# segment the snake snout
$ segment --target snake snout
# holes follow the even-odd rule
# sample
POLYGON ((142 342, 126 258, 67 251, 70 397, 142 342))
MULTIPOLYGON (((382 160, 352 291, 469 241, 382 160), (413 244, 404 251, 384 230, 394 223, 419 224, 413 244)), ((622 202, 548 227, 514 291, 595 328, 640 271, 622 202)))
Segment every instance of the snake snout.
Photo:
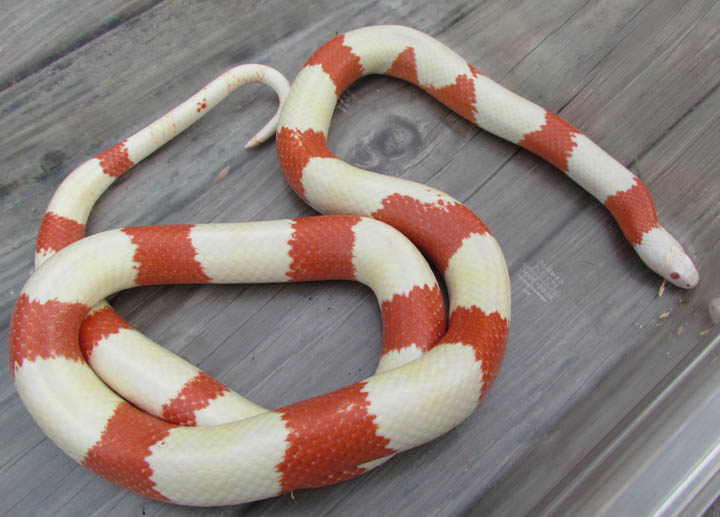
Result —
POLYGON ((699 281, 699 274, 692 260, 677 240, 662 226, 658 226, 643 235, 642 242, 634 248, 642 259, 650 268, 669 282, 678 287, 687 289, 695 287, 699 281))
POLYGON ((680 248, 680 253, 675 255, 672 260, 671 270, 667 278, 670 282, 679 287, 684 288, 695 288, 699 281, 699 274, 689 256, 680 248))

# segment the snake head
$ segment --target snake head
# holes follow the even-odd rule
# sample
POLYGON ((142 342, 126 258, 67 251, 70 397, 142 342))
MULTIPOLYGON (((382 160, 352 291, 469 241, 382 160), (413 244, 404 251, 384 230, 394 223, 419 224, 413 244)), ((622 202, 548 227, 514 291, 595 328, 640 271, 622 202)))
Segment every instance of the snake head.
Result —
POLYGON ((674 285, 683 288, 693 288, 699 283, 699 274, 692 260, 679 243, 664 227, 660 226, 644 234, 642 242, 634 248, 641 258, 651 269, 674 285))

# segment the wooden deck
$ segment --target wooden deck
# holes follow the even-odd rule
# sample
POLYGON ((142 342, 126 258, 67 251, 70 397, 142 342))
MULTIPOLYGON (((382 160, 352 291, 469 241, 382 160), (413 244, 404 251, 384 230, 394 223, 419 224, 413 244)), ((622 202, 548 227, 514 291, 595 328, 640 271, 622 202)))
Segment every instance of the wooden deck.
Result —
MULTIPOLYGON (((200 510, 148 501, 95 476, 65 456, 34 423, 17 396, 7 366, 0 378, 0 514, 18 515, 456 515, 471 511, 503 516, 577 509, 576 481, 589 482, 606 453, 631 428, 656 409, 656 403, 697 364, 705 368, 719 357, 720 336, 707 315, 708 300, 720 293, 720 2, 713 0, 491 0, 483 2, 302 2, 160 1, 88 2, 26 0, 5 4, 0 25, 0 239, 0 329, 5 336, 16 296, 31 272, 35 234, 52 192, 74 167, 155 119, 233 65, 258 61, 279 69, 291 80, 316 48, 339 32, 375 23, 407 24, 437 37, 495 80, 568 119, 641 177, 653 193, 661 220, 696 258, 702 284, 690 293, 669 287, 658 297, 660 282, 636 257, 603 207, 543 161, 472 126, 412 86, 386 77, 362 79, 343 95, 329 135, 334 153, 356 165, 432 185, 461 200, 484 219, 502 245, 513 279, 513 324, 505 364, 495 385, 477 412, 455 430, 354 481, 238 507, 200 510)), ((368 289, 349 283, 143 288, 118 294, 112 304, 139 329, 262 406, 277 407, 360 380, 372 372, 379 356, 380 314, 368 289)), ((273 141, 251 152, 241 146, 277 108, 273 92, 255 84, 239 90, 212 113, 117 182, 94 208, 89 233, 124 226, 166 223, 247 221, 297 217, 314 213, 288 188, 278 165, 273 141)), ((601 511, 589 494, 579 508, 601 511)), ((717 425, 702 436, 720 439, 717 425)), ((717 382, 716 367, 703 382, 717 382)), ((651 494, 633 493, 633 504, 651 494)))

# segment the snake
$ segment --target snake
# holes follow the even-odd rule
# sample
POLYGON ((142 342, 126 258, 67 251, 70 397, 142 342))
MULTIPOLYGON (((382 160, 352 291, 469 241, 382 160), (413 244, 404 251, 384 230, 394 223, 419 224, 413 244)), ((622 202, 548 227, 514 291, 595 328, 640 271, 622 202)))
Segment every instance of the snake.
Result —
POLYGON ((693 288, 700 276, 679 242, 659 223, 652 199, 642 181, 565 120, 499 85, 438 40, 411 27, 371 26, 340 34, 319 48, 303 66, 289 90, 282 75, 263 65, 245 65, 229 71, 162 118, 76 168, 58 188, 42 221, 36 251, 36 268, 21 291, 11 319, 9 341, 11 371, 21 400, 46 435, 73 459, 104 478, 145 497, 180 504, 206 506, 238 504, 350 479, 374 468, 396 454, 432 440, 460 424, 478 407, 498 374, 504 355, 510 327, 510 280, 503 253, 489 229, 469 208, 445 193, 422 184, 357 168, 336 157, 326 144, 332 114, 343 91, 365 74, 384 74, 410 82, 474 124, 547 160, 605 205, 642 261, 667 281, 681 288, 693 288), (382 357, 374 375, 329 393, 269 411, 251 402, 141 335, 102 301, 113 293, 133 286, 178 283, 279 282, 334 279, 356 280, 371 287, 380 305, 383 329, 382 357), (275 132, 278 160, 289 186, 322 216, 288 220, 200 225, 165 225, 123 228, 85 237, 85 225, 93 205, 114 180, 207 112, 234 89, 245 82, 263 82, 274 88, 281 101, 276 115, 247 145, 256 146, 275 132), (431 261, 443 277, 449 296, 447 316, 439 286, 424 257, 431 261))

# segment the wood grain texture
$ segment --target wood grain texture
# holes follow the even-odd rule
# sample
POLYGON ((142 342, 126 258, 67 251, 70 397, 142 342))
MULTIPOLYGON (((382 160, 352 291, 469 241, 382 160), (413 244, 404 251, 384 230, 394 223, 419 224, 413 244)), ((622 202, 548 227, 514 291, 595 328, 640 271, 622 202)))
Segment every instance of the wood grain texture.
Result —
MULTIPOLYGON (((0 329, 5 336, 15 298, 31 271, 35 234, 53 191, 72 168, 157 118, 225 70, 240 63, 257 62, 273 66, 292 79, 312 52, 335 34, 369 24, 396 23, 417 27, 447 43, 482 71, 518 93, 561 114, 642 177, 655 197, 661 219, 697 260, 702 284, 690 293, 670 287, 658 298, 659 279, 642 265, 604 208, 543 161, 475 128, 411 86, 385 77, 362 79, 342 96, 330 130, 330 148, 353 164, 432 185, 461 200, 484 219, 502 245, 513 279, 513 323, 505 365, 482 407, 455 430, 425 446, 403 454, 372 473, 347 483, 237 507, 199 510, 151 502, 115 487, 75 464, 46 438, 20 403, 7 368, 0 378, 0 514, 114 515, 455 515, 471 510, 500 515, 530 512, 687 354, 719 333, 707 316, 707 301, 720 294, 720 88, 720 2, 707 0, 488 0, 484 2, 245 2, 162 1, 102 2, 90 8, 71 2, 17 2, 0 22, 3 47, 0 56, 0 221, 0 329)), ((275 408, 359 380, 371 374, 380 354, 379 312, 369 290, 353 283, 142 288, 118 294, 112 303, 134 326, 259 404, 275 408)), ((262 220, 309 215, 313 213, 285 184, 272 142, 249 152, 241 147, 275 110, 274 93, 261 85, 241 89, 198 123, 119 180, 99 202, 89 222, 89 232, 141 224, 262 220)))
POLYGON ((5 42, 0 53, 0 88, 4 89, 50 65, 64 56, 117 26, 123 25, 149 8, 158 1, 150 0, 136 0, 116 1, 101 3, 92 9, 71 0, 27 0, 0 3, 3 15, 3 22, 0 26, 0 41, 5 42))

